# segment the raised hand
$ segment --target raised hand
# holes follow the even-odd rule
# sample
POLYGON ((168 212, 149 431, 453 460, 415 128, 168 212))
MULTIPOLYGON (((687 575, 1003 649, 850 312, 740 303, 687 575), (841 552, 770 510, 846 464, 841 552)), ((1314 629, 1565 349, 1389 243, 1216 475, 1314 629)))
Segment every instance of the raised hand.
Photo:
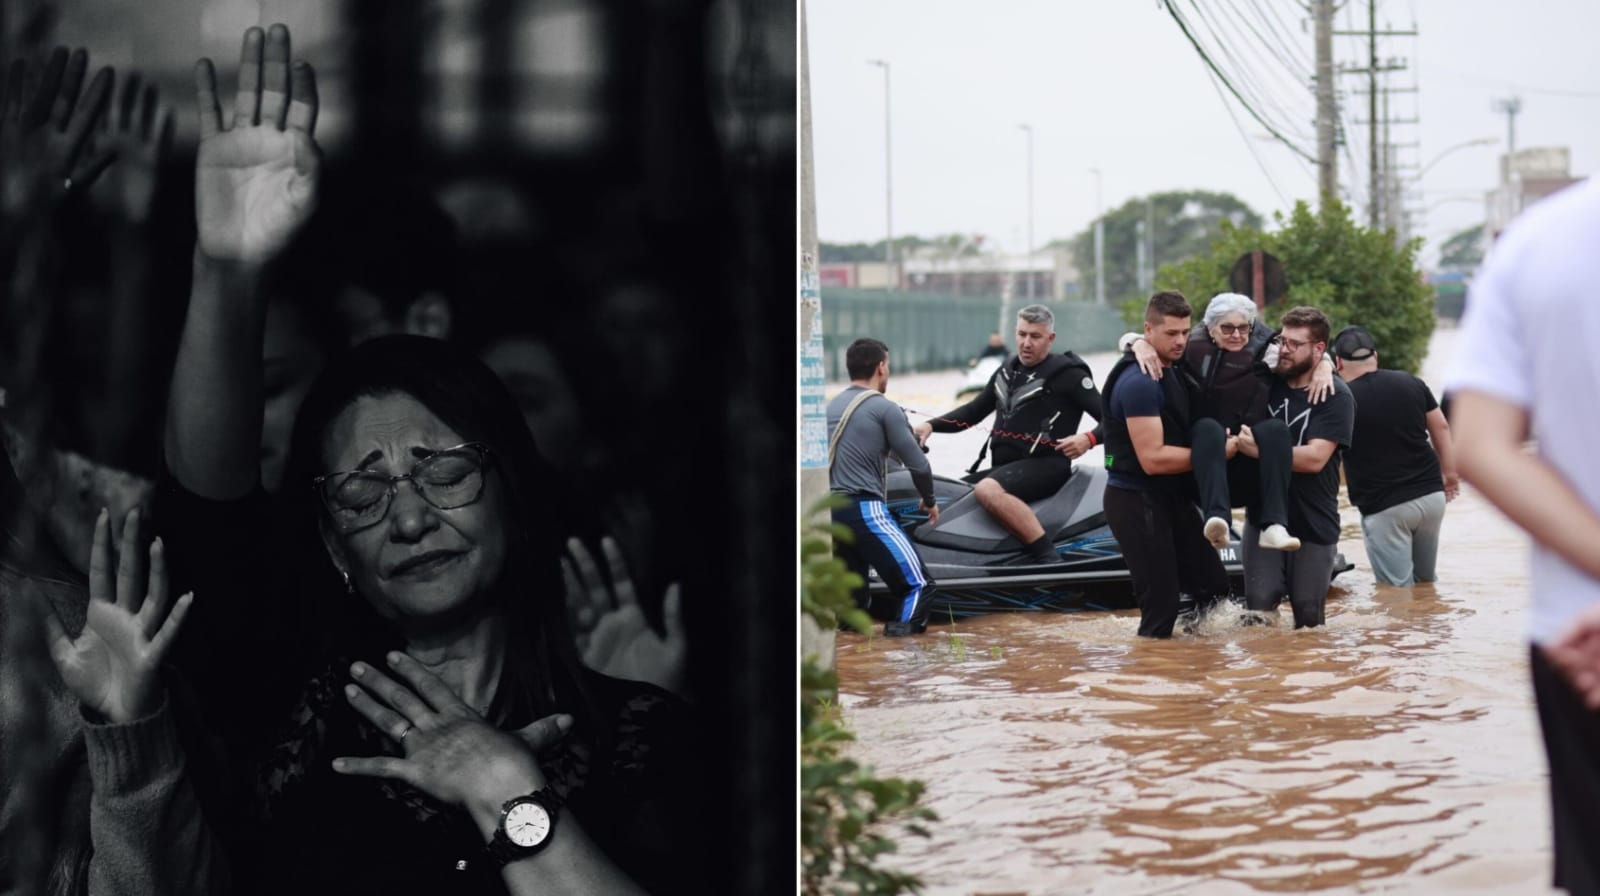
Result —
POLYGON ((171 148, 175 119, 171 110, 160 105, 155 86, 143 84, 139 73, 130 73, 124 80, 117 103, 102 119, 102 127, 90 137, 93 147, 114 152, 117 160, 88 193, 90 200, 100 212, 119 222, 142 226, 148 220, 153 208, 163 162, 171 148))
POLYGON ((609 578, 602 576, 593 558, 580 540, 571 538, 562 565, 568 604, 582 660, 589 668, 615 678, 649 682, 681 696, 685 685, 687 643, 681 620, 680 587, 675 583, 667 587, 663 600, 664 635, 656 633, 638 604, 635 587, 622 554, 614 539, 605 536, 600 543, 608 563, 609 578))
POLYGON ((88 137, 105 109, 112 86, 113 72, 110 67, 99 68, 86 90, 82 89, 88 63, 86 50, 56 47, 42 70, 20 59, 11 64, 0 99, 0 234, 12 233, 55 211, 70 191, 89 186, 112 159, 111 151, 88 152, 88 137))
POLYGON ((126 516, 114 584, 111 571, 109 515, 103 511, 96 523, 89 567, 90 592, 84 629, 75 637, 70 636, 55 613, 44 614, 52 656, 68 688, 85 705, 115 723, 126 723, 151 715, 159 706, 162 694, 158 671, 180 628, 192 601, 192 593, 184 595, 169 607, 166 570, 161 540, 154 540, 148 551, 148 581, 140 544, 140 517, 136 509, 126 516))
POLYGON ((489 724, 440 679, 408 655, 394 651, 387 656, 389 666, 405 683, 397 682, 369 664, 354 662, 350 671, 358 684, 346 685, 346 697, 357 712, 402 747, 404 757, 337 757, 332 768, 343 774, 383 777, 403 781, 443 802, 491 814, 507 796, 530 792, 548 783, 537 763, 536 754, 562 737, 572 721, 569 715, 544 718, 517 732, 504 732, 489 724))
POLYGON ((266 34, 254 26, 246 31, 241 56, 238 90, 230 123, 225 126, 217 95, 215 72, 210 59, 201 59, 195 67, 200 134, 196 171, 197 237, 201 253, 213 259, 261 263, 281 252, 297 229, 310 217, 315 205, 321 154, 313 139, 318 107, 314 70, 303 60, 290 65, 290 37, 284 25, 274 25, 266 34))

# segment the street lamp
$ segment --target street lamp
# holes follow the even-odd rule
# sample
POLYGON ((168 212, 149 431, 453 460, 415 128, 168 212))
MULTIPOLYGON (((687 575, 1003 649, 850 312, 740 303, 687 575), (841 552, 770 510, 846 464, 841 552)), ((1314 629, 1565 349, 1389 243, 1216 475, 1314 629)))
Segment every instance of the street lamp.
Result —
POLYGON ((894 274, 893 257, 892 194, 892 158, 890 138, 890 64, 884 60, 869 60, 868 64, 882 68, 884 81, 885 170, 886 224, 885 267, 886 290, 894 291, 896 278, 894 274))
POLYGON ((1029 124, 1018 124, 1019 129, 1025 132, 1027 139, 1027 248, 1025 270, 1028 298, 1033 298, 1033 275, 1032 264, 1034 248, 1033 143, 1033 130, 1029 124))
POLYGON ((1445 157, 1454 152, 1461 149, 1476 146, 1494 145, 1498 143, 1499 139, 1495 137, 1482 137, 1454 145, 1442 151, 1429 162, 1417 171, 1415 179, 1420 180, 1427 171, 1445 157))
POLYGON ((1090 168, 1090 172, 1096 177, 1096 216, 1094 228, 1095 284, 1095 296, 1097 305, 1105 305, 1103 268, 1103 245, 1104 241, 1103 230, 1102 176, 1099 168, 1090 168))

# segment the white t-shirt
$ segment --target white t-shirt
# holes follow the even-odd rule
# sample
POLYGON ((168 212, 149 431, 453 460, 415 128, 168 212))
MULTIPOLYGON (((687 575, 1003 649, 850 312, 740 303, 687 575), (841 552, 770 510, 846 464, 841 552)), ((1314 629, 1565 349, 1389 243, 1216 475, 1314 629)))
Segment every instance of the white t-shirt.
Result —
MULTIPOLYGON (((1555 193, 1527 209, 1503 231, 1470 284, 1458 342, 1445 379, 1445 391, 1477 390, 1527 410, 1537 453, 1558 470, 1593 510, 1600 511, 1600 358, 1600 181, 1591 179, 1555 193)), ((1575 615, 1600 598, 1600 582, 1567 564, 1554 553, 1534 543, 1531 564, 1533 600, 1526 632, 1535 643, 1550 643, 1565 630, 1575 615)))

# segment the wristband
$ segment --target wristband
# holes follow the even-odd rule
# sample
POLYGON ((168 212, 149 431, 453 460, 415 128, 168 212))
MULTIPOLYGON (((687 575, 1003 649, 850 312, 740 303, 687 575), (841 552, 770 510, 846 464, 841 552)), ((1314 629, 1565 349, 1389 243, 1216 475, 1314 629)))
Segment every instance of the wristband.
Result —
POLYGON ((1089 444, 1089 449, 1095 447, 1098 443, 1093 431, 1086 433, 1089 444))

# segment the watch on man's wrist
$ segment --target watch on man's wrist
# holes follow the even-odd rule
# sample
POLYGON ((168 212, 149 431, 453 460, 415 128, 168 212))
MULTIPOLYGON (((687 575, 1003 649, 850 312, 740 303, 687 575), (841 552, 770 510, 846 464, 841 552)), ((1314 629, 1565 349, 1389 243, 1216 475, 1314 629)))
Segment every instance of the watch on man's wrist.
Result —
POLYGON ((547 786, 528 794, 510 799, 502 805, 498 824, 486 847, 489 854, 502 865, 536 854, 546 847, 551 840, 561 805, 560 797, 547 786))

